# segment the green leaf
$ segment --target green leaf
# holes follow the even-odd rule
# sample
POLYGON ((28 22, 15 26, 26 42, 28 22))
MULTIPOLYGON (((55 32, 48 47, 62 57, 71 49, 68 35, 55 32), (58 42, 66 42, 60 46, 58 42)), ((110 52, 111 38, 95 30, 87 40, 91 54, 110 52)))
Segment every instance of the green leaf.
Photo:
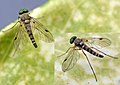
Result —
MULTIPOLYGON (((56 56, 58 56, 61 52, 65 52, 70 45, 69 44, 69 39, 72 35, 76 35, 80 37, 87 37, 95 35, 110 38, 113 42, 111 47, 116 47, 119 52, 118 48, 120 41, 117 40, 119 40, 120 24, 120 15, 119 17, 120 6, 116 3, 120 3, 119 1, 91 0, 49 0, 46 4, 40 7, 33 10, 30 14, 34 17, 39 19, 50 31, 53 35, 55 39, 55 56, 54 53, 54 47, 53 43, 49 44, 38 40, 37 41, 39 48, 35 49, 32 45, 30 41, 28 41, 23 49, 16 52, 15 56, 12 56, 13 51, 14 49, 12 41, 14 37, 16 30, 12 29, 6 32, 3 32, 3 31, 11 28, 15 23, 16 22, 12 23, 8 26, 2 30, 0 32, 0 65, 1 69, 0 76, 0 85, 51 85, 55 84, 56 85, 68 85, 74 83, 74 85, 81 85, 85 84, 86 85, 92 82, 91 80, 86 80, 92 78, 94 81, 94 76, 90 73, 85 71, 84 66, 81 66, 77 64, 74 68, 74 69, 66 73, 63 73, 62 70, 54 70, 54 64, 56 56), (43 18, 39 18, 43 16, 45 17, 43 18), (67 34, 67 33, 71 33, 72 34, 67 34)), ((120 63, 118 60, 109 59, 105 59, 99 60, 95 58, 95 59, 96 60, 92 59, 94 63, 96 74, 97 72, 98 82, 102 85, 106 85, 106 84, 103 79, 107 77, 108 80, 113 81, 117 77, 118 73, 115 69, 119 70, 117 67, 120 63), (95 65, 98 64, 98 66, 95 65), (105 73, 108 72, 107 74, 105 73)), ((64 58, 57 58, 57 60, 55 64, 55 66, 61 66, 62 62, 64 58)), ((112 82, 107 82, 108 85, 112 84, 116 84, 118 83, 112 82)), ((81 61, 82 61, 86 60, 82 58, 81 61)), ((86 66, 87 65, 83 63, 83 65, 85 65, 86 66)), ((93 81, 93 83, 97 82, 93 81)), ((89 68, 89 66, 86 67, 89 68)))

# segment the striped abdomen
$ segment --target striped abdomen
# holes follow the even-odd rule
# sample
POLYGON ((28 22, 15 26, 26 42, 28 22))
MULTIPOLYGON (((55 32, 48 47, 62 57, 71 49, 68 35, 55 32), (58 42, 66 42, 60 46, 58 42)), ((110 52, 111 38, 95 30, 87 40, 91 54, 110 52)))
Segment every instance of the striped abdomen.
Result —
POLYGON ((99 54, 93 50, 83 43, 80 45, 81 48, 94 55, 95 56, 99 56, 97 57, 103 58, 104 56, 100 54, 99 54))
POLYGON ((29 36, 30 40, 31 40, 33 45, 34 45, 35 48, 37 48, 37 44, 36 43, 33 35, 32 32, 30 24, 25 24, 25 27, 29 36))

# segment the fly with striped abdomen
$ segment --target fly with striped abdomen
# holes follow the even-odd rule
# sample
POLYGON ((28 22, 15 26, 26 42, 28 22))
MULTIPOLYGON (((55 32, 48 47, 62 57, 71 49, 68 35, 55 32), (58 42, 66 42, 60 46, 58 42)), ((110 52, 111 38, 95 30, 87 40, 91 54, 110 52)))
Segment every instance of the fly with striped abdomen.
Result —
POLYGON ((44 25, 35 18, 30 16, 29 13, 30 12, 26 9, 21 9, 19 12, 18 22, 17 20, 16 24, 10 29, 14 28, 18 28, 15 30, 17 30, 13 41, 15 46, 15 50, 14 55, 15 53, 20 46, 20 45, 24 45, 25 43, 25 46, 28 41, 29 40, 30 40, 35 48, 39 47, 38 46, 36 42, 36 39, 39 38, 44 41, 50 43, 54 41, 53 35, 51 33, 44 25), (34 31, 36 35, 37 34, 39 36, 34 36, 34 32, 33 34, 34 31))
POLYGON ((62 68, 63 72, 65 72, 73 68, 77 62, 80 57, 80 55, 78 51, 78 50, 82 50, 82 51, 86 58, 88 62, 88 64, 89 64, 94 76, 96 81, 97 81, 97 77, 91 64, 88 57, 87 58, 87 54, 83 51, 86 51, 91 54, 97 57, 102 58, 105 56, 105 55, 114 59, 117 59, 117 57, 114 57, 105 53, 106 52, 103 52, 100 50, 96 48, 97 47, 98 47, 100 48, 110 46, 111 42, 108 38, 77 38, 76 36, 72 36, 74 37, 71 37, 70 42, 70 44, 74 44, 74 46, 69 48, 64 54, 60 55, 61 56, 65 55, 66 56, 62 64, 62 68), (94 45, 97 46, 95 47, 93 47, 92 45, 94 45))

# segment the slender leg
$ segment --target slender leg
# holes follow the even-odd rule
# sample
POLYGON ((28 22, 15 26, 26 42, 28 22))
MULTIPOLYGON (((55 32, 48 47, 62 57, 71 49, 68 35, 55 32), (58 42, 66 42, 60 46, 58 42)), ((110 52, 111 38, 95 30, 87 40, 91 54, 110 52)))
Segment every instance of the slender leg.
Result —
POLYGON ((45 16, 41 16, 40 18, 36 18, 39 20, 43 18, 45 18, 45 16))
POLYGON ((1 31, 4 32, 5 32, 10 30, 15 27, 18 23, 20 21, 17 21, 11 28, 5 31, 1 31))
POLYGON ((109 57, 116 59, 119 59, 116 57, 114 57, 103 52, 93 47, 90 47, 100 52, 109 57))
POLYGON ((69 47, 66 52, 56 57, 60 57, 66 54, 71 48, 75 48, 75 46, 73 47, 69 47))
POLYGON ((82 51, 84 55, 85 55, 88 62, 92 71, 96 81, 97 83, 97 77, 91 64, 88 57, 87 56, 83 50, 82 51))

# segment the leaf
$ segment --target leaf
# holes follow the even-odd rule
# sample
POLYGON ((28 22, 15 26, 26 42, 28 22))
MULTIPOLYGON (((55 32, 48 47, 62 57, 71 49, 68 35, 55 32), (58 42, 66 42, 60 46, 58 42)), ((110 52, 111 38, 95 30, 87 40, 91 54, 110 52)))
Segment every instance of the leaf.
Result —
MULTIPOLYGON (((120 29, 119 10, 119 5, 113 5, 112 2, 114 1, 101 1, 95 0, 97 1, 89 0, 49 0, 46 4, 36 9, 35 9, 31 12, 31 16, 36 17, 34 18, 39 18, 42 16, 46 17, 40 20, 41 23, 44 24, 53 35, 54 36, 56 41, 58 42, 59 40, 57 39, 62 39, 66 42, 68 42, 68 37, 64 39, 64 36, 62 38, 61 35, 66 35, 64 34, 69 33, 79 33, 79 36, 81 36, 81 33, 109 33, 107 32, 113 33, 120 32, 119 27, 120 29)), ((42 42, 38 40, 37 41, 39 48, 35 49, 32 45, 31 42, 28 42, 25 47, 21 50, 17 52, 15 56, 11 56, 12 51, 13 49, 13 45, 11 45, 16 29, 12 29, 8 32, 4 33, 5 32, 0 31, 0 64, 1 68, 0 77, 0 85, 17 85, 21 84, 30 85, 53 85, 54 81, 54 64, 55 56, 53 56, 53 48, 53 44, 48 44, 44 42, 42 42), (11 49, 8 51, 6 50, 11 49)), ((84 81, 84 79, 88 79, 92 77, 89 74, 87 75, 82 68, 75 71, 77 74, 71 72, 70 79, 76 79, 74 80, 81 79, 77 83, 84 81), (81 78, 81 74, 84 77, 85 78, 81 78)), ((60 78, 55 80, 55 84, 58 85, 65 85, 70 83, 70 81, 67 82, 60 77, 60 78)), ((105 67, 108 68, 105 72, 109 71, 108 73, 113 73, 112 75, 117 74, 113 72, 115 71, 110 69, 108 65, 105 67)), ((59 44, 55 42, 55 45, 58 45, 57 48, 60 44, 61 46, 60 41, 59 44)), ((117 65, 120 65, 119 61, 116 61, 117 65)), ((108 75, 108 77, 113 77, 110 75, 108 75)), ((114 40, 114 36, 110 36, 113 38, 114 40)), ((11 28, 11 26, 7 27, 11 28)), ((103 70, 99 70, 99 72, 103 70)), ((6 28, 2 29, 5 30, 6 28)), ((61 47, 64 49, 66 48, 61 47)), ((102 76, 98 77, 101 78, 102 76)), ((95 61, 98 62, 100 61, 95 61)), ((105 73, 104 74, 106 77, 105 73)), ((84 83, 79 83, 82 84, 84 83)))

